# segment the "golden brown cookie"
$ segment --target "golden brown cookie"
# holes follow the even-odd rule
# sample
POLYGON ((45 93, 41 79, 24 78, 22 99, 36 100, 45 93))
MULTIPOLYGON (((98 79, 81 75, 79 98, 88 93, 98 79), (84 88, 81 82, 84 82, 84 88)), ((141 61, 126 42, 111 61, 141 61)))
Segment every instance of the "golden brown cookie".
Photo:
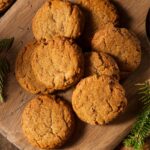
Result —
POLYGON ((85 53, 84 57, 85 63, 85 76, 95 75, 93 74, 95 74, 99 76, 102 75, 106 75, 116 78, 118 80, 120 79, 119 74, 119 69, 117 64, 114 59, 110 56, 104 53, 100 52, 96 52, 92 51, 94 52, 89 52, 85 53))
POLYGON ((127 29, 123 28, 116 28, 111 24, 109 25, 108 25, 103 29, 97 32, 94 36, 92 40, 92 48, 97 51, 100 52, 100 51, 103 52, 107 53, 113 56, 117 62, 121 72, 125 72, 125 73, 134 71, 139 65, 141 60, 141 48, 140 43, 136 36, 129 32, 127 29))
POLYGON ((15 0, 0 0, 0 13, 4 12, 14 1, 15 0))
POLYGON ((117 12, 113 4, 108 0, 75 0, 75 3, 78 4, 81 9, 84 13, 86 22, 85 25, 85 29, 83 35, 83 39, 85 44, 89 44, 92 38, 94 33, 98 30, 102 28, 104 26, 109 23, 117 24, 118 16, 117 12))
POLYGON ((22 127, 23 131, 29 142, 35 146, 36 146, 43 149, 57 148, 61 146, 68 140, 74 129, 74 123, 75 125, 73 110, 72 112, 71 106, 62 100, 63 99, 53 97, 53 96, 44 95, 40 95, 29 102, 25 108, 22 115, 22 127))
POLYGON ((61 36, 69 38, 74 38, 74 39, 80 36, 82 32, 84 25, 84 18, 82 13, 77 6, 72 4, 68 1, 53 0, 49 0, 44 3, 44 4, 37 12, 34 18, 33 19, 32 27, 34 36, 38 40, 44 39, 49 40, 51 37, 56 36, 61 36))
POLYGON ((15 72, 16 78, 19 83, 21 86, 22 87, 29 92, 33 93, 35 94, 40 92, 44 92, 46 88, 45 87, 43 84, 36 80, 36 79, 32 70, 31 63, 31 57, 34 50, 37 45, 37 43, 35 42, 31 42, 33 43, 28 44, 20 51, 16 60, 15 72))
POLYGON ((94 75, 86 78, 80 81, 77 86, 73 93, 72 100, 72 102, 73 108, 79 118, 84 121, 90 124, 94 125, 98 124, 102 125, 107 123, 111 121, 115 118, 122 112, 125 110, 127 103, 126 97, 125 96, 125 92, 123 88, 118 82, 118 81, 108 76, 104 75, 97 77, 99 76, 94 75))
POLYGON ((71 40, 63 38, 56 37, 46 42, 42 42, 37 46, 35 51, 34 51, 31 64, 35 75, 38 81, 42 83, 52 92, 56 90, 62 90, 67 88, 71 86, 77 82, 82 77, 83 73, 84 65, 84 61, 83 63, 84 58, 80 48, 71 40))

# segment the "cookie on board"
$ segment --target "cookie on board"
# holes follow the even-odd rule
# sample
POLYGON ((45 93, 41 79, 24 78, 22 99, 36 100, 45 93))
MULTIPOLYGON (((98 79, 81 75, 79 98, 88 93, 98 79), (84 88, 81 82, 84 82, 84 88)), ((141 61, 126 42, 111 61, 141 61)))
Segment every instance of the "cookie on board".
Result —
POLYGON ((87 123, 94 125, 101 125, 106 124, 113 120, 115 118, 122 112, 124 111, 127 105, 127 100, 125 95, 125 91, 118 81, 108 76, 104 75, 97 77, 99 76, 94 75, 86 78, 80 81, 76 87, 76 88, 73 93, 72 100, 73 109, 79 118, 87 123))
POLYGON ((61 99, 53 96, 44 95, 40 95, 30 101, 25 108, 22 115, 22 128, 25 135, 30 143, 35 146, 43 149, 58 148, 64 144, 69 138, 73 132, 75 123, 74 119, 74 115, 70 105, 65 102, 61 99))
POLYGON ((46 88, 43 84, 36 80, 36 79, 31 66, 31 57, 34 50, 37 45, 37 42, 34 42, 27 44, 19 53, 16 60, 15 71, 16 78, 19 83, 21 86, 22 87, 29 92, 33 93, 34 94, 41 92, 43 92, 47 89, 46 88))
POLYGON ((115 27, 111 24, 109 24, 101 30, 98 31, 94 36, 92 40, 92 46, 93 50, 100 52, 100 51, 103 52, 107 53, 114 57, 117 62, 121 72, 124 73, 129 73, 133 71, 140 65, 141 59, 141 49, 140 42, 137 37, 128 30, 124 28, 117 28, 115 27))
POLYGON ((54 36, 61 36, 74 39, 80 36, 83 30, 84 24, 84 17, 82 13, 79 8, 75 5, 68 1, 54 0, 47 0, 43 5, 37 12, 34 18, 33 17, 32 27, 33 33, 36 39, 39 40, 44 39, 48 40, 54 36))
POLYGON ((105 26, 106 24, 111 23, 115 24, 116 25, 118 21, 118 15, 116 10, 113 4, 108 0, 75 0, 74 3, 78 4, 81 9, 83 12, 85 16, 85 28, 83 34, 83 42, 81 42, 85 45, 89 45, 94 33, 98 30, 105 26))
POLYGON ((118 80, 120 79, 120 75, 119 74, 120 72, 117 64, 113 58, 107 54, 102 52, 97 52, 91 51, 93 52, 87 52, 84 54, 85 66, 85 76, 95 75, 93 74, 95 74, 99 76, 102 75, 107 75, 113 77, 118 80))
POLYGON ((2 13, 8 8, 9 8, 14 1, 15 0, 0 0, 0 13, 2 13))
POLYGON ((44 41, 39 43, 39 44, 36 48, 32 56, 31 62, 33 71, 38 81, 39 81, 43 84, 52 92, 58 90, 63 90, 70 87, 74 84, 78 82, 81 78, 83 74, 84 70, 84 58, 80 48, 71 40, 64 38, 56 37, 46 42, 44 41))

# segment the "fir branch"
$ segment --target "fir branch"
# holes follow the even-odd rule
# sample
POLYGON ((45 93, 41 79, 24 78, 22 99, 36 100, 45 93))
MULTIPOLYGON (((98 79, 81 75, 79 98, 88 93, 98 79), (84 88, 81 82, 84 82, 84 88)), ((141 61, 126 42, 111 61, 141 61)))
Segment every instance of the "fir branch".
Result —
POLYGON ((9 71, 9 64, 6 58, 1 58, 0 61, 0 101, 1 103, 4 102, 3 93, 4 83, 6 76, 9 71))
POLYGON ((150 110, 147 110, 143 112, 139 117, 136 123, 131 132, 127 138, 124 142, 125 146, 131 147, 130 146, 134 147, 135 150, 141 150, 144 144, 145 138, 147 138, 149 136, 150 132, 150 110))
POLYGON ((11 48, 12 44, 13 44, 14 38, 10 38, 8 39, 4 39, 0 40, 0 52, 4 51, 2 50, 7 50, 11 48))
POLYGON ((8 49, 10 49, 13 43, 14 39, 15 38, 12 38, 8 39, 4 39, 0 40, 0 56, 1 54, 0 61, 0 102, 4 102, 3 93, 4 83, 6 76, 9 71, 9 64, 6 58, 6 54, 8 49))
POLYGON ((140 101, 140 103, 141 101, 143 105, 143 109, 148 109, 146 108, 150 107, 150 84, 147 80, 146 82, 142 84, 139 84, 137 85, 141 87, 138 89, 138 92, 141 96, 140 100, 139 98, 140 101))
POLYGON ((142 84, 138 84, 139 88, 138 90, 138 94, 142 95, 141 96, 141 98, 139 99, 143 104, 143 111, 139 116, 137 120, 137 121, 133 127, 133 128, 127 138, 126 140, 125 138, 124 144, 125 146, 130 147, 132 146, 134 149, 135 150, 139 150, 143 149, 144 142, 146 138, 150 135, 150 83, 148 82, 146 82, 142 84))

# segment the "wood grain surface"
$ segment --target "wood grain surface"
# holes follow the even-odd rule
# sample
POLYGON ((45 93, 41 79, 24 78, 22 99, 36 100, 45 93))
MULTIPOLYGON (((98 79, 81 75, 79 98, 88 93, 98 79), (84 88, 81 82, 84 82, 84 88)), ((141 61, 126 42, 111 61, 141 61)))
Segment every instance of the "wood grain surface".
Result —
MULTIPOLYGON (((150 47, 147 40, 145 30, 145 21, 147 12, 150 6, 150 0, 114 0, 114 2, 117 7, 121 17, 122 26, 127 27, 133 31, 137 34, 141 41, 143 54, 142 57, 142 61, 141 65, 138 70, 131 75, 123 84, 126 90, 129 104, 126 112, 114 121, 108 125, 104 126, 91 126, 86 124, 82 122, 77 119, 77 125, 76 130, 74 134, 68 142, 62 149, 79 150, 110 150, 114 149, 117 144, 127 135, 131 127, 135 120, 137 110, 140 110, 140 107, 137 103, 136 89, 135 84, 143 81, 150 78, 150 47)), ((15 2, 15 3, 0 20, 0 38, 11 37, 15 36, 15 41, 13 46, 9 53, 8 57, 10 61, 11 65, 11 72, 9 75, 5 89, 6 103, 0 105, 0 131, 7 139, 13 143, 22 150, 38 150, 30 145, 22 133, 21 126, 21 114, 23 109, 25 105, 33 96, 22 89, 18 84, 15 78, 14 73, 14 65, 16 56, 18 52, 27 42, 32 40, 33 36, 31 30, 31 21, 36 11, 41 5, 45 0, 19 0, 15 2)), ((72 90, 69 90, 65 93, 61 93, 67 100, 71 101, 71 96, 72 90)))

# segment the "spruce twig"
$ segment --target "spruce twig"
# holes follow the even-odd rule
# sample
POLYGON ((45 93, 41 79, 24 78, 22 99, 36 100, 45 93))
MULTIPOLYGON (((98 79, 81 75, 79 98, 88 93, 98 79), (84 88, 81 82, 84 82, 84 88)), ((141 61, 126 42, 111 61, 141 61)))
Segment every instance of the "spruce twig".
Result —
POLYGON ((0 58, 0 101, 1 103, 4 102, 3 93, 4 83, 6 76, 9 71, 9 64, 6 58, 0 58))
POLYGON ((13 44, 14 38, 9 38, 11 39, 4 39, 0 40, 0 52, 4 51, 2 50, 7 50, 11 48, 12 44, 13 44))
POLYGON ((4 102, 3 93, 4 83, 6 76, 9 71, 9 64, 6 58, 6 54, 8 50, 9 49, 10 49, 13 43, 14 39, 15 38, 12 38, 8 39, 4 39, 0 40, 0 55, 1 53, 0 62, 0 103, 3 102, 4 102))
POLYGON ((134 149, 135 150, 142 150, 143 148, 145 139, 150 135, 150 83, 148 81, 142 84, 138 84, 139 88, 138 90, 138 94, 140 94, 141 98, 139 99, 141 103, 142 101, 143 107, 143 112, 139 114, 139 116, 129 135, 128 136, 126 140, 125 138, 124 145, 128 147, 133 147, 134 149))

